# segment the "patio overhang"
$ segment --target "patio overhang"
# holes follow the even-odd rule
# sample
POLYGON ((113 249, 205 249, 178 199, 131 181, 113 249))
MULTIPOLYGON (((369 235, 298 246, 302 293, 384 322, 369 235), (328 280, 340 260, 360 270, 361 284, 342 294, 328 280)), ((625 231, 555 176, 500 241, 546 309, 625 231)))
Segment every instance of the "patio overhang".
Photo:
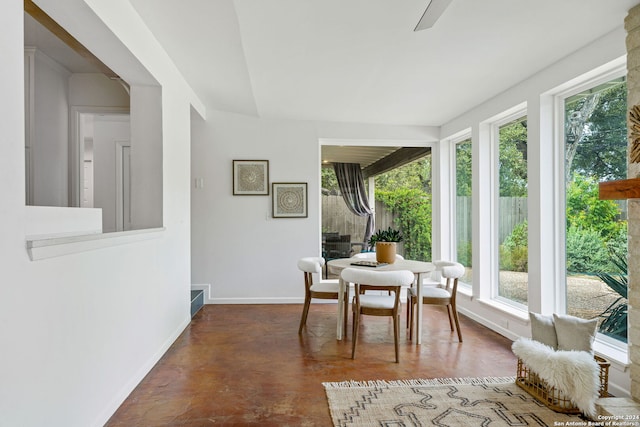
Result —
POLYGON ((364 179, 378 175, 405 165, 421 158, 431 153, 431 147, 380 147, 346 146, 322 146, 322 163, 323 167, 330 167, 332 163, 357 163, 361 165, 364 179))

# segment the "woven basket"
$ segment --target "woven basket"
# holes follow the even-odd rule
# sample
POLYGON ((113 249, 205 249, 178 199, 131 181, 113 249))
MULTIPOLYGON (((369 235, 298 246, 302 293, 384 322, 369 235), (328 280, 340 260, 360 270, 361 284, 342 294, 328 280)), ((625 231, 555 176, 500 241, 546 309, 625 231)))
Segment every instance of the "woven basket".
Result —
MULTIPOLYGON (((569 414, 580 414, 582 411, 576 407, 566 395, 561 391, 549 385, 534 372, 526 366, 522 360, 518 357, 516 384, 542 403, 554 411, 569 414)), ((600 384, 600 397, 606 397, 609 395, 608 390, 608 376, 610 363, 606 360, 598 356, 594 356, 600 368, 599 374, 600 384)))

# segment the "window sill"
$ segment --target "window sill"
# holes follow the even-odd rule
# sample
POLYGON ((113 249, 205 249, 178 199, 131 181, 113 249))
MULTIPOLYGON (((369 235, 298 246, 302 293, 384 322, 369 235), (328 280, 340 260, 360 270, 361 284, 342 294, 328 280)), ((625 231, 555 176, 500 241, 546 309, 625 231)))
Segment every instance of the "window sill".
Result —
POLYGON ((597 334, 593 347, 595 353, 603 357, 613 364, 618 365, 618 369, 624 372, 629 365, 630 365, 627 347, 617 343, 613 343, 609 341, 611 339, 601 338, 601 334, 597 334))
MULTIPOLYGON (((595 353, 607 359, 608 361, 617 366, 618 370, 625 372, 629 365, 629 361, 627 348, 623 345, 605 337, 600 334, 597 334, 593 347, 595 353)), ((486 300, 480 299, 479 302, 513 318, 525 324, 529 324, 529 315, 527 311, 500 302, 495 300, 486 300)))
POLYGON ((528 311, 518 308, 508 304, 503 303, 499 301, 491 299, 477 299, 480 303, 498 311, 509 316, 523 324, 529 324, 529 316, 528 311))
POLYGON ((32 261, 56 257, 119 245, 159 238, 165 228, 156 228, 97 234, 89 234, 63 237, 43 238, 27 238, 26 242, 26 246, 29 256, 32 261))

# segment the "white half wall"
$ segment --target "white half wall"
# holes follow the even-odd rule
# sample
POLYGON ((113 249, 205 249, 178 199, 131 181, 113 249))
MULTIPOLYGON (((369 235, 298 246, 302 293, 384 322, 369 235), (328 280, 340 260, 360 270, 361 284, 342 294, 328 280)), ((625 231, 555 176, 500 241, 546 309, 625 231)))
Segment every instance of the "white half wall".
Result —
POLYGON ((135 22, 122 25, 113 22, 131 15, 129 2, 108 2, 110 17, 101 20, 84 0, 37 0, 38 5, 90 49, 97 43, 104 62, 144 84, 162 85, 162 116, 163 182, 162 201, 164 231, 154 233, 154 238, 31 262, 26 251, 24 121, 24 90, 23 1, 11 0, 3 3, 0 18, 0 53, 3 65, 0 69, 0 121, 2 153, 0 157, 0 305, 0 426, 60 426, 71 427, 102 426, 126 397, 153 366, 190 321, 189 297, 190 279, 190 165, 190 103, 200 103, 193 95, 150 33, 135 22), (148 76, 152 70, 158 77, 155 81, 148 76), (144 66, 135 57, 144 58, 144 66), (106 21, 114 23, 107 29, 106 21))

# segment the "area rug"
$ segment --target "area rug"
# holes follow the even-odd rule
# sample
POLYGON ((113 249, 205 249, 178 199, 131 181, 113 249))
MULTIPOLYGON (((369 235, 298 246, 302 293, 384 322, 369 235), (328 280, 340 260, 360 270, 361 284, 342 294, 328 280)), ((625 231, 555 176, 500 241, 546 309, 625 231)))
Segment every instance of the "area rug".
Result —
POLYGON ((468 378, 424 379, 393 381, 349 381, 334 383, 323 383, 327 396, 334 426, 434 426, 558 426, 587 425, 585 421, 579 417, 553 412, 516 385, 514 377, 491 377, 489 378, 468 378))

